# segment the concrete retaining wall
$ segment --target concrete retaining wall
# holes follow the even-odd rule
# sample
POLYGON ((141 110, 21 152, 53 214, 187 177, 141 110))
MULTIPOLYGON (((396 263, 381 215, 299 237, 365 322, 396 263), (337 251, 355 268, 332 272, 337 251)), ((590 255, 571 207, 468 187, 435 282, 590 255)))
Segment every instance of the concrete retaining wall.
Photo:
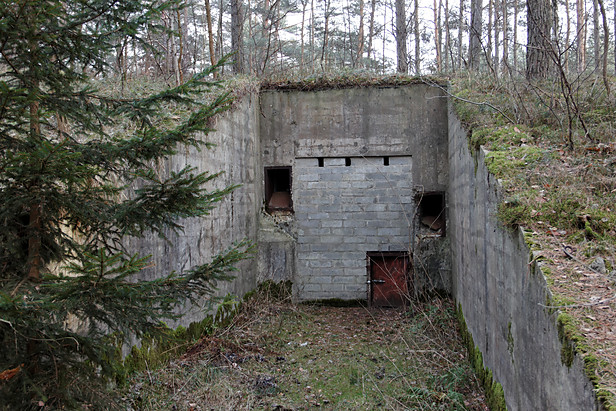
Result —
MULTIPOLYGON (((154 267, 146 270, 142 273, 142 279, 153 279, 174 271, 181 272, 197 265, 209 262, 213 256, 231 246, 235 242, 247 237, 256 243, 257 237, 257 222, 259 210, 257 199, 257 185, 258 146, 257 96, 248 95, 244 97, 236 108, 217 117, 214 127, 217 130, 204 137, 217 146, 209 150, 186 149, 154 167, 162 175, 167 175, 172 171, 177 171, 188 164, 197 168, 197 172, 208 171, 212 173, 225 172, 210 185, 208 189, 219 189, 234 184, 242 184, 232 193, 217 204, 208 217, 184 219, 179 221, 184 227, 184 231, 177 234, 167 233, 169 242, 152 235, 139 239, 130 239, 126 245, 132 251, 137 251, 145 255, 151 254, 154 267)), ((236 278, 233 282, 219 284, 219 294, 224 295, 230 292, 240 296, 256 287, 257 265, 254 260, 245 260, 238 265, 239 271, 235 273, 236 278)), ((196 310, 192 310, 180 321, 184 325, 204 319, 204 314, 196 310)))
POLYGON ((545 278, 535 263, 529 265, 529 251, 525 243, 521 230, 509 231, 497 221, 496 208, 499 201, 499 183, 488 172, 484 164, 485 156, 484 152, 470 153, 466 135, 455 115, 449 112, 449 220, 448 233, 451 243, 454 297, 462 308, 467 326, 483 356, 485 366, 492 370, 494 379, 502 385, 509 410, 593 410, 597 407, 592 385, 584 374, 582 361, 577 355, 569 368, 561 360, 561 347, 556 326, 556 314, 551 314, 540 304, 545 304, 547 289, 545 278))

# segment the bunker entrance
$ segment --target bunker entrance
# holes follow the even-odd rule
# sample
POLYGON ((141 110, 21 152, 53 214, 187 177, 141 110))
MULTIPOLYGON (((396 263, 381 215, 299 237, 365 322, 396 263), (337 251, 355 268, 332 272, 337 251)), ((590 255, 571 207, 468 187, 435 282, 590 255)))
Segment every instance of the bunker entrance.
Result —
POLYGON ((382 307, 397 307, 404 306, 407 302, 409 297, 410 279, 409 273, 410 269, 408 254, 404 252, 371 252, 367 254, 369 274, 369 300, 371 306, 382 307))

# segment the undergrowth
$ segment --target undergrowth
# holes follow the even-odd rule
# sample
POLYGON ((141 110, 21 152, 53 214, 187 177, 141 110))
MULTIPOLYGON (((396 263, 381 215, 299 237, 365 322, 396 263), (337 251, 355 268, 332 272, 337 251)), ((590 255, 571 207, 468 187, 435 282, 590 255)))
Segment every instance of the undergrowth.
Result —
POLYGON ((290 287, 288 283, 279 284, 267 283, 245 297, 239 310, 228 327, 219 328, 212 334, 202 338, 181 356, 156 373, 141 372, 135 375, 123 395, 127 406, 147 410, 166 408, 191 409, 305 409, 317 407, 328 409, 421 409, 440 410, 485 409, 484 400, 464 351, 457 329, 456 319, 451 301, 435 297, 421 304, 417 303, 409 310, 372 310, 365 307, 333 307, 325 305, 294 305, 290 303, 290 287))

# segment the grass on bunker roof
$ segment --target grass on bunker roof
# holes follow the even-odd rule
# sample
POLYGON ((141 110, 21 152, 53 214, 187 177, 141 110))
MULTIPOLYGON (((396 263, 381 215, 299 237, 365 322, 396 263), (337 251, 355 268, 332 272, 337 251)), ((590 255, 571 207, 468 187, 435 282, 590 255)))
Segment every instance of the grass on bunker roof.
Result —
MULTIPOLYGON (((616 407, 616 326, 615 322, 616 274, 616 100, 614 94, 608 94, 597 79, 592 77, 574 82, 575 102, 579 108, 579 116, 573 116, 570 129, 566 101, 557 83, 543 82, 530 84, 521 80, 470 77, 452 81, 451 94, 462 98, 454 101, 456 111, 469 131, 469 144, 471 148, 485 147, 487 168, 502 182, 504 200, 498 210, 498 217, 505 225, 514 228, 522 225, 534 259, 540 262, 553 298, 544 304, 559 322, 561 333, 583 358, 586 373, 593 382, 599 398, 608 406, 616 407)), ((563 353, 563 364, 569 362, 563 353)), ((615 79, 610 78, 612 91, 615 79)))
POLYGON ((487 410, 484 395, 471 368, 459 334, 452 301, 435 297, 423 304, 414 304, 410 310, 396 309, 370 309, 363 307, 332 307, 312 305, 292 305, 288 299, 270 299, 261 292, 244 303, 231 325, 203 338, 181 357, 160 370, 137 374, 123 394, 127 408, 151 410, 158 409, 183 409, 190 410, 223 409, 352 409, 487 410))

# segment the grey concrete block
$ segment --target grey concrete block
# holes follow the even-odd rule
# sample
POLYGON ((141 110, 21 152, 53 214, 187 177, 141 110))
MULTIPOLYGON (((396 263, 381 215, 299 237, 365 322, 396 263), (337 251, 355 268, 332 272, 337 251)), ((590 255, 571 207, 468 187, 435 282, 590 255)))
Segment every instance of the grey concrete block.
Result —
POLYGON ((318 162, 317 158, 299 158, 295 159, 295 169, 301 169, 303 168, 307 169, 314 168, 318 167, 318 162))
POLYGON ((324 158, 324 166, 326 167, 345 166, 345 158, 324 158))
POLYGON ((331 260, 327 260, 320 259, 316 260, 311 260, 308 262, 308 266, 312 268, 328 268, 332 267, 332 263, 331 260))
POLYGON ((314 182, 319 181, 319 177, 318 174, 314 173, 307 174, 309 173, 300 173, 295 177, 295 181, 298 182, 314 182))
POLYGON ((364 220, 348 219, 350 220, 344 220, 343 223, 343 227, 348 228, 365 227, 368 223, 364 220))
POLYGON ((396 236, 401 235, 402 228, 378 228, 376 234, 379 236, 396 236))
POLYGON ((343 223, 341 220, 331 219, 327 219, 329 220, 325 220, 321 221, 321 227, 325 228, 327 227, 334 228, 338 228, 342 227, 343 223))
POLYGON ((344 237, 343 242, 346 244, 361 244, 365 242, 365 238, 362 236, 351 235, 349 236, 344 237))
POLYGON ((412 157, 408 156, 393 156, 389 158, 390 167, 391 166, 395 166, 399 165, 411 167, 412 165, 412 157))

